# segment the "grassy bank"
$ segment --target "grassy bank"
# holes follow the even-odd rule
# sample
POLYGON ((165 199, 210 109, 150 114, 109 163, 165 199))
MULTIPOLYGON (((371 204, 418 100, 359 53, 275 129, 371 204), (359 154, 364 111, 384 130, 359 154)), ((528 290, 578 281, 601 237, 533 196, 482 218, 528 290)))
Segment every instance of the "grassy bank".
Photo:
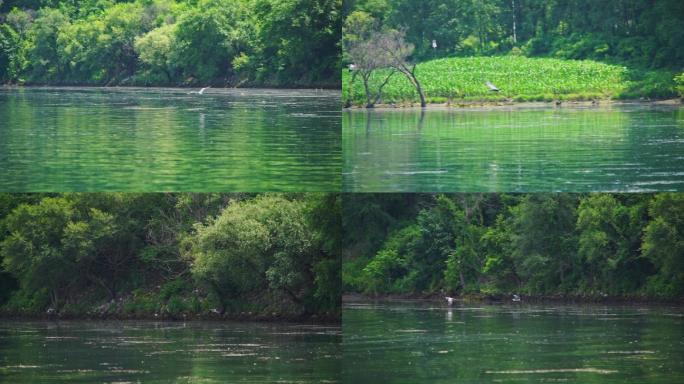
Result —
MULTIPOLYGON (((516 101, 520 102, 535 101, 613 99, 670 98, 676 96, 673 79, 674 74, 666 70, 651 71, 639 70, 587 60, 565 60, 545 58, 530 58, 514 56, 488 57, 446 58, 417 64, 416 74, 422 84, 429 103, 455 103, 473 101, 516 101), (501 92, 491 92, 485 84, 488 80, 499 88, 501 92)), ((405 77, 396 73, 384 88, 381 104, 418 102, 417 93, 405 77)), ((355 77, 351 92, 353 104, 362 105, 365 99, 361 77, 355 77)), ((343 99, 349 100, 351 73, 343 71, 343 99)), ((372 88, 377 90, 377 85, 383 81, 388 72, 384 70, 376 72, 372 78, 372 88)))

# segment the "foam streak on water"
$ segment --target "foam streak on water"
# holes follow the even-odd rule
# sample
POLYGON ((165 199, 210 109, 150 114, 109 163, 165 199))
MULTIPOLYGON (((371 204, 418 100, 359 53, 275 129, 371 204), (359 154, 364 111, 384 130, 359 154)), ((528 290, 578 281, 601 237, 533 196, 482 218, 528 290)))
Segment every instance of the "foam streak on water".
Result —
POLYGON ((339 327, 328 326, 252 324, 246 323, 209 323, 97 322, 0 322, 0 383, 63 383, 67 382, 90 383, 130 382, 159 383, 179 382, 188 383, 302 383, 339 382, 341 357, 339 327))

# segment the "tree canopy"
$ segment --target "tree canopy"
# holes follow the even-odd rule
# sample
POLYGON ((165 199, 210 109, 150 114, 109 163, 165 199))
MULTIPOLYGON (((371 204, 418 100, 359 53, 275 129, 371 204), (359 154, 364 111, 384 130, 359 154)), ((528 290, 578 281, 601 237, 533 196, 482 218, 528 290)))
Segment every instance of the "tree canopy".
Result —
POLYGON ((341 13, 341 0, 204 0, 196 1, 174 0, 138 0, 131 2, 108 2, 89 0, 73 2, 35 0, 31 1, 7 1, 0 6, 0 82, 46 84, 135 85, 185 85, 212 84, 220 86, 257 85, 286 86, 334 86, 339 84, 341 13))
POLYGON ((503 54, 513 51, 531 56, 547 55, 560 58, 605 60, 631 63, 640 67, 684 69, 684 52, 680 48, 684 43, 684 31, 681 27, 681 19, 684 14, 684 3, 677 0, 616 0, 609 3, 586 0, 561 1, 515 0, 350 0, 345 3, 345 17, 357 17, 352 13, 364 13, 387 27, 406 30, 406 39, 415 46, 414 60, 422 61, 436 57, 503 54), (432 45, 433 39, 438 44, 435 50, 432 45))
POLYGON ((345 227, 343 281, 346 290, 375 294, 424 294, 438 292, 503 294, 515 292, 539 295, 636 296, 675 298, 684 297, 684 249, 681 242, 684 228, 684 195, 676 193, 650 194, 537 194, 520 195, 495 194, 391 195, 366 195, 344 199, 343 219, 345 227))
POLYGON ((338 227, 326 223, 335 222, 339 216, 337 196, 316 194, 290 196, 276 195, 208 194, 94 194, 25 195, 2 195, 0 202, 0 262, 0 286, 8 287, 11 294, 0 297, 8 310, 28 313, 44 311, 48 308, 81 314, 105 302, 111 302, 118 314, 138 314, 150 316, 154 313, 197 315, 213 310, 231 315, 245 311, 292 316, 339 313, 340 298, 338 242, 336 233, 326 232, 338 227))

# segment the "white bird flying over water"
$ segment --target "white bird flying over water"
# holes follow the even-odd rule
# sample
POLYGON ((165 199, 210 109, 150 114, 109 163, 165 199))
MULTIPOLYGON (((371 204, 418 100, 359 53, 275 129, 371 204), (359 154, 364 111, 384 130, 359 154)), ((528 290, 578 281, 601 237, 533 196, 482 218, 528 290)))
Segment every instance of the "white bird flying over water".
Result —
POLYGON ((455 298, 449 297, 445 297, 445 299, 446 299, 449 306, 453 305, 454 299, 455 298))
POLYGON ((521 302, 521 299, 519 295, 515 294, 514 293, 512 300, 514 302, 521 302))
POLYGON ((195 94, 202 95, 210 86, 202 88, 198 91, 192 91, 187 94, 195 94))
POLYGON ((496 92, 500 92, 500 90, 493 84, 489 81, 486 81, 486 85, 491 91, 496 92))

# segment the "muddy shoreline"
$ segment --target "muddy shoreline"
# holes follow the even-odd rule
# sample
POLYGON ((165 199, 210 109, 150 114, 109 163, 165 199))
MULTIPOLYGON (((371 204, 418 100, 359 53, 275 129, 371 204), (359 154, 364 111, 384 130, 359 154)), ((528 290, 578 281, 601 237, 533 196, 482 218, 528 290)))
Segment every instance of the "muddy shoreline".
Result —
POLYGON ((494 110, 499 109, 517 109, 552 108, 574 107, 578 108, 597 107, 624 106, 634 105, 647 106, 677 106, 684 105, 684 99, 676 99, 652 100, 617 100, 605 99, 593 101, 563 101, 559 104, 552 101, 545 102, 535 101, 530 102, 504 101, 467 101, 449 104, 445 103, 435 104, 429 104, 423 109, 418 103, 406 104, 399 103, 395 104, 378 104, 373 108, 369 108, 354 105, 343 109, 349 111, 381 111, 424 110, 428 111, 435 110, 457 110, 480 109, 494 110))
MULTIPOLYGON (((577 305, 590 304, 625 305, 667 305, 684 306, 684 298, 674 299, 668 299, 639 296, 591 296, 569 295, 531 295, 519 294, 522 304, 579 304, 577 305)), ((409 301, 416 302, 437 302, 441 303, 444 299, 444 295, 439 293, 425 294, 415 294, 405 295, 391 294, 371 295, 350 293, 343 295, 343 303, 403 302, 409 301)), ((453 297, 457 303, 471 303, 504 304, 512 303, 513 293, 509 294, 488 295, 482 294, 472 294, 457 296, 453 297)))
POLYGON ((0 320, 5 321, 157 321, 180 322, 188 321, 209 322, 271 323, 294 324, 341 325, 341 315, 328 314, 310 315, 302 316, 273 314, 269 315, 263 314, 215 314, 211 313, 203 314, 170 315, 166 314, 137 314, 133 315, 119 314, 83 314, 61 313, 54 314, 40 313, 20 313, 0 311, 0 320))

